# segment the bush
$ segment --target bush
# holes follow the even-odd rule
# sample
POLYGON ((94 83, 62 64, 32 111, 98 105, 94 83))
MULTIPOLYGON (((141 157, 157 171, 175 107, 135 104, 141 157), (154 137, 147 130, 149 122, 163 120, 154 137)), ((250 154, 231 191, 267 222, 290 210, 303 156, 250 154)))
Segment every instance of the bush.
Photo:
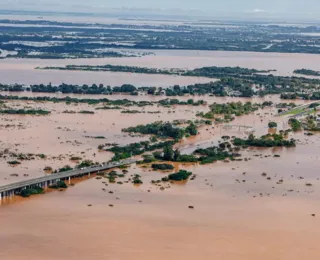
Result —
POLYGON ((187 180, 192 174, 192 173, 185 170, 180 170, 179 172, 168 175, 168 179, 174 181, 180 181, 187 180))
POLYGON ((79 165, 78 163, 77 168, 80 168, 78 169, 85 167, 89 167, 95 164, 94 163, 94 162, 90 160, 86 160, 82 161, 79 165))
POLYGON ((135 174, 133 178, 133 179, 132 183, 135 184, 143 184, 142 180, 141 179, 140 180, 141 176, 137 174, 135 174))
POLYGON ((43 188, 39 187, 35 186, 37 187, 28 188, 24 188, 26 189, 21 190, 21 192, 17 194, 23 197, 30 197, 32 195, 41 194, 45 193, 44 192, 43 188))
POLYGON ((277 123, 275 122, 269 122, 268 125, 269 128, 277 128, 277 123))
POLYGON ((198 158, 192 155, 188 155, 184 154, 182 155, 180 155, 177 161, 180 162, 188 162, 192 163, 194 162, 198 162, 198 158))
POLYGON ((68 187, 65 183, 64 181, 57 181, 56 183, 49 186, 49 188, 56 189, 63 188, 67 188, 68 187))
POLYGON ((174 168, 174 166, 170 164, 152 164, 151 167, 156 170, 173 170, 174 168))
POLYGON ((59 169, 58 172, 63 172, 73 170, 73 168, 68 165, 65 165, 65 166, 59 169))
POLYGON ((74 156, 69 159, 72 161, 79 161, 83 159, 80 157, 74 156))
POLYGON ((150 163, 155 161, 156 160, 154 156, 149 154, 145 154, 147 155, 143 155, 144 161, 143 159, 143 163, 150 163))
POLYGON ((291 127, 294 132, 297 131, 301 130, 302 126, 301 122, 298 120, 294 118, 290 118, 292 119, 289 119, 288 123, 289 123, 291 127))
POLYGON ((21 164, 21 162, 14 160, 16 161, 8 161, 7 163, 10 165, 17 165, 21 164))

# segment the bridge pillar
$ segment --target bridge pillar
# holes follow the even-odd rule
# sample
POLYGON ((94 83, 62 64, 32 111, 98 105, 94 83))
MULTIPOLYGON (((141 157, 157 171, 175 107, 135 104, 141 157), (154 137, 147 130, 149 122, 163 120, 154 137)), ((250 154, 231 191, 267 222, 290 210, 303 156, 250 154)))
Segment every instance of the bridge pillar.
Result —
POLYGON ((69 186, 71 183, 71 177, 69 177, 68 180, 69 186))

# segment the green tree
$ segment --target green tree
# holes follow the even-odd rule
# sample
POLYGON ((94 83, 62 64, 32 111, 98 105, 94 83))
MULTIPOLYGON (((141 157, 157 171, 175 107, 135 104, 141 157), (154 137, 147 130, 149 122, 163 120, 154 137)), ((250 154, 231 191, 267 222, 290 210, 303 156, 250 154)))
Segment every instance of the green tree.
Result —
POLYGON ((179 161, 179 159, 181 155, 180 151, 177 149, 175 149, 173 157, 174 161, 179 161))
POLYGON ((190 134, 191 135, 197 135, 198 133, 198 131, 196 125, 193 123, 192 123, 186 128, 186 132, 190 134))
POLYGON ((277 123, 275 122, 269 122, 268 125, 269 128, 277 128, 277 123))
POLYGON ((168 161, 172 161, 174 156, 174 152, 172 146, 165 146, 163 151, 164 155, 163 154, 163 159, 168 161))

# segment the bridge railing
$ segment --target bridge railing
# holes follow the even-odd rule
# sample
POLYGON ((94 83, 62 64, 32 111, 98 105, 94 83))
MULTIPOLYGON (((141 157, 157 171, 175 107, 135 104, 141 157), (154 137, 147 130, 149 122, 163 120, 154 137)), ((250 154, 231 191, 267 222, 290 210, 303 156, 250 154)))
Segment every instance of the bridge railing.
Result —
POLYGON ((30 179, 17 182, 15 182, 3 185, 0 185, 0 192, 3 192, 16 189, 23 188, 27 186, 36 185, 41 183, 50 181, 60 179, 71 177, 79 175, 83 175, 96 172, 101 171, 120 166, 137 162, 137 160, 133 159, 127 159, 129 160, 124 160, 119 162, 103 163, 98 166, 92 167, 88 167, 84 169, 77 169, 59 173, 52 174, 47 176, 38 177, 30 179))

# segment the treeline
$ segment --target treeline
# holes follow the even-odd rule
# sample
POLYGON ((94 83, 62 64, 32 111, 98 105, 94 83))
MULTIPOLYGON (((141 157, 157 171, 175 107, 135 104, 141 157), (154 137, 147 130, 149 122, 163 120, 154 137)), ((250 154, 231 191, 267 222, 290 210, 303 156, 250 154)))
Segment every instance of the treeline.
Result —
POLYGON ((0 114, 18 115, 47 115, 51 113, 50 111, 39 109, 0 109, 0 114))
POLYGON ((198 113, 197 116, 198 116, 209 119, 223 120, 224 122, 228 122, 234 120, 234 116, 238 116, 247 115, 253 112, 259 110, 257 109, 266 107, 274 105, 271 101, 266 101, 261 104, 254 103, 248 102, 244 103, 240 102, 230 102, 222 104, 217 103, 213 103, 213 104, 208 107, 210 107, 210 111, 206 113, 202 112, 198 113), (221 116, 225 116, 222 119, 221 116))
POLYGON ((309 69, 298 69, 293 71, 295 72, 293 73, 299 74, 311 76, 320 76, 320 72, 318 71, 311 70, 309 69))
POLYGON ((141 155, 146 152, 154 151, 159 149, 163 149, 164 147, 173 146, 178 141, 169 141, 159 142, 153 143, 149 141, 141 141, 143 142, 134 143, 123 146, 119 146, 117 145, 110 148, 105 148, 102 144, 98 147, 101 151, 103 149, 107 151, 113 152, 114 154, 112 161, 117 161, 129 158, 133 156, 140 155, 141 155))
POLYGON ((295 92, 289 93, 282 93, 280 96, 281 99, 289 100, 291 99, 295 99, 312 100, 320 100, 320 91, 315 91, 317 92, 309 93, 299 93, 295 92))
POLYGON ((140 125, 133 127, 122 129, 123 132, 134 133, 138 133, 146 135, 147 134, 156 136, 158 138, 172 138, 178 140, 182 139, 184 136, 197 135, 198 133, 197 127, 194 123, 190 123, 187 127, 178 127, 168 122, 159 121, 157 122, 145 125, 140 125))
POLYGON ((266 75, 254 74, 250 75, 244 74, 230 76, 221 77, 219 81, 213 82, 196 84, 184 86, 176 85, 167 88, 155 87, 136 87, 130 84, 125 84, 121 86, 112 87, 101 84, 83 85, 62 84, 55 86, 51 84, 46 85, 42 84, 38 85, 31 85, 29 88, 19 84, 11 85, 6 85, 0 84, 0 90, 4 91, 21 92, 25 90, 40 93, 55 93, 60 92, 66 94, 99 94, 110 95, 114 93, 125 93, 133 95, 137 95, 140 93, 146 93, 149 95, 165 95, 169 97, 189 95, 204 95, 206 94, 218 96, 227 96, 252 97, 256 95, 263 96, 270 94, 281 94, 284 99, 291 97, 301 97, 307 99, 318 99, 320 95, 320 79, 311 79, 292 77, 283 77, 271 75, 266 75))
POLYGON ((252 69, 237 67, 215 67, 217 66, 197 68, 193 70, 171 69, 162 69, 142 67, 132 66, 116 65, 112 65, 109 64, 105 65, 67 65, 64 67, 48 67, 38 68, 36 69, 55 70, 61 70, 84 71, 96 71, 127 72, 131 73, 152 74, 174 75, 187 76, 206 77, 215 78, 219 78, 229 76, 250 75, 258 73, 269 73, 275 70, 262 70, 252 69))
MULTIPOLYGON (((112 160, 116 161, 128 158, 135 155, 141 155, 147 152, 163 149, 165 151, 165 157, 161 159, 170 160, 169 156, 174 156, 172 148, 177 143, 184 137, 188 137, 192 135, 197 135, 198 131, 197 127, 194 123, 190 122, 188 126, 184 127, 179 127, 176 125, 169 122, 164 122, 160 121, 145 125, 139 125, 135 127, 130 127, 122 130, 123 132, 134 133, 139 133, 145 135, 152 135, 149 141, 144 141, 136 143, 129 144, 124 146, 120 146, 116 145, 110 148, 101 145, 98 147, 100 150, 104 150, 109 151, 114 153, 112 160), (169 138, 173 140, 170 140, 159 142, 158 138, 165 139, 169 138)), ((153 160, 149 160, 150 163, 153 160)))
MULTIPOLYGON (((190 76, 214 78, 220 79, 221 80, 208 86, 212 88, 210 89, 206 88, 202 90, 206 94, 211 93, 219 96, 223 96, 227 95, 231 96, 250 97, 257 95, 263 96, 269 94, 279 94, 286 92, 302 91, 306 89, 318 89, 320 84, 320 79, 313 79, 294 77, 288 77, 259 74, 260 73, 269 73, 274 70, 264 70, 250 69, 238 67, 204 67, 191 70, 169 69, 156 69, 152 68, 128 66, 110 65, 93 66, 87 65, 68 65, 65 67, 46 67, 42 69, 75 70, 104 71, 139 73, 150 74, 160 74, 171 75, 190 76)), ((168 96, 181 95, 179 89, 168 88, 172 90, 166 93, 168 96)), ((200 93, 195 91, 197 88, 192 88, 193 91, 185 93, 200 93)), ((186 89, 190 90, 190 87, 186 89)))
POLYGON ((252 134, 251 133, 247 139, 235 138, 234 137, 233 144, 236 146, 242 146, 263 147, 294 147, 296 146, 296 142, 294 139, 286 140, 284 135, 280 133, 281 134, 269 134, 262 136, 259 138, 256 137, 252 134))

